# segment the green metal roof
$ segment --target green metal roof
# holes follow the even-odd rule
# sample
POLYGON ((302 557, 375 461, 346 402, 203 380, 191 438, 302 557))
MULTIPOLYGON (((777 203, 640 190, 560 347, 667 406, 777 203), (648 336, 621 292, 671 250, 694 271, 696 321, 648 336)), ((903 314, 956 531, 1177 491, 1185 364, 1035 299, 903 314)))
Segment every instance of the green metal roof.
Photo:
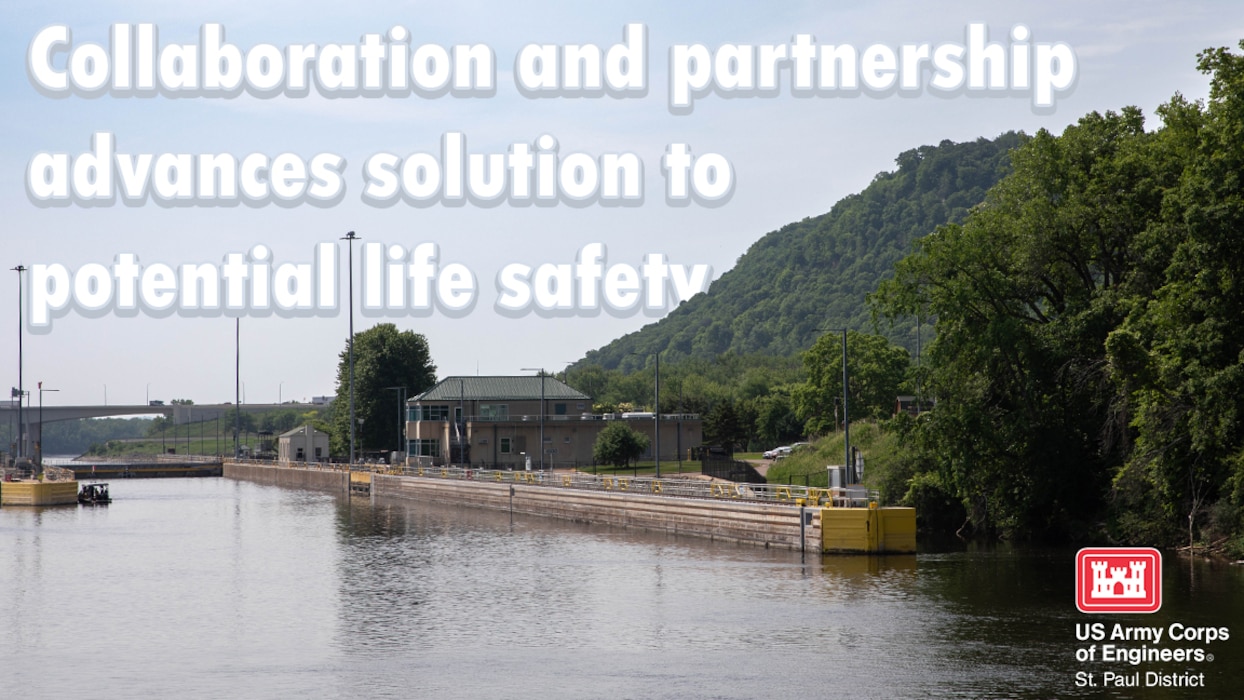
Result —
POLYGON ((543 386, 543 395, 546 400, 571 400, 590 401, 591 397, 576 390, 554 377, 524 376, 464 376, 446 378, 427 391, 410 399, 409 403, 437 401, 480 400, 540 400, 543 386))

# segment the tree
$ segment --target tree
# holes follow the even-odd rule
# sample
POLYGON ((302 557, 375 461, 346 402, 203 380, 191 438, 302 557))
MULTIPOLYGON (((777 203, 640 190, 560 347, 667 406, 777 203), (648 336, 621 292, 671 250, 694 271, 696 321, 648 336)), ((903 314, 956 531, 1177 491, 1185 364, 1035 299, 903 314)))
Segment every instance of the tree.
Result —
POLYGON ((642 456, 649 446, 649 437, 633 430, 624 421, 613 421, 603 430, 599 433, 593 449, 593 455, 596 462, 612 465, 618 467, 626 467, 632 461, 642 456))
POLYGON ((757 440, 762 444, 771 447, 799 440, 803 433, 803 424, 794 413, 789 396, 782 390, 759 398, 755 401, 757 416, 756 424, 757 440))
MULTIPOLYGON (((425 336, 409 331, 399 331, 394 324, 384 323, 355 334, 354 347, 354 388, 355 418, 363 420, 361 426, 356 426, 355 450, 382 450, 397 449, 400 440, 399 411, 404 425, 405 407, 399 407, 401 392, 390 387, 403 387, 407 398, 419 394, 436 383, 436 368, 432 361, 425 336)), ((331 420, 331 445, 334 454, 348 455, 350 443, 350 387, 349 350, 348 345, 339 355, 336 397, 331 420)))
POLYGON ((1131 365, 1141 353, 1125 335, 1108 342, 1112 331, 1131 315, 1145 315, 1156 284, 1161 284, 1171 238, 1160 235, 1153 226, 1170 205, 1164 201, 1185 168, 1179 136, 1170 131, 1145 132, 1142 113, 1131 107, 1118 112, 1088 114, 1058 136, 1042 130, 1012 156, 1013 171, 961 225, 946 225, 919 241, 917 252, 900 262, 894 279, 882 285, 874 299, 886 312, 936 317, 936 337, 925 354, 931 368, 928 387, 937 398, 936 408, 919 424, 937 478, 924 480, 948 488, 961 500, 972 525, 983 531, 1018 537, 1062 539, 1084 537, 1100 523, 1113 477, 1124 460, 1131 439, 1130 398, 1112 379, 1111 345, 1131 365))
POLYGON ((1132 507, 1157 506, 1134 521, 1157 520, 1180 532, 1182 543, 1224 543, 1235 557, 1244 551, 1244 327, 1244 288, 1239 270, 1244 269, 1244 187, 1241 178, 1244 167, 1244 57, 1219 47, 1200 54, 1199 69, 1211 76, 1209 103, 1191 103, 1178 96, 1162 108, 1166 149, 1180 156, 1179 181, 1169 191, 1145 241, 1143 260, 1161 284, 1148 298, 1138 301, 1108 348, 1110 363, 1134 432, 1134 448, 1117 483, 1131 482, 1132 507))
MULTIPOLYGON (((850 419, 883 418, 893 414, 896 397, 900 392, 910 364, 907 350, 891 345, 885 337, 849 331, 847 335, 848 393, 850 419)), ((824 335, 802 356, 808 372, 807 382, 796 390, 794 398, 796 415, 803 421, 809 434, 824 434, 837 429, 842 423, 842 344, 840 333, 832 332, 824 335)))
POLYGON ((754 425, 754 417, 750 426, 746 415, 741 415, 740 406, 730 399, 717 402, 703 419, 703 435, 705 444, 724 447, 732 453, 737 449, 746 448, 754 425))

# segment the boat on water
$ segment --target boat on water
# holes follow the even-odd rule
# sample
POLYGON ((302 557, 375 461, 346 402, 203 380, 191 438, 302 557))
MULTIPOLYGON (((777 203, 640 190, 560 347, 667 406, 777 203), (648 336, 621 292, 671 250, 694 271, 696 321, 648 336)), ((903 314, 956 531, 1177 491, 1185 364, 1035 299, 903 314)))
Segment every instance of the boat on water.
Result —
POLYGON ((111 503, 108 487, 108 483, 92 483, 82 485, 78 495, 78 503, 83 504, 92 505, 107 504, 111 503))

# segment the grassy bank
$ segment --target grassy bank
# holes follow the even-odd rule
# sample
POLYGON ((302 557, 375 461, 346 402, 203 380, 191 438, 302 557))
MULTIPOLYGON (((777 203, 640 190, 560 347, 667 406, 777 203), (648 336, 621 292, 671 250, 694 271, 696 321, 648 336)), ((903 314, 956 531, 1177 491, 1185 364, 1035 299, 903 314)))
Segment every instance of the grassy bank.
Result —
MULTIPOLYGON (((901 446, 898 435, 881 424, 870 422, 862 422, 851 425, 851 444, 862 452, 864 459, 864 485, 881 491, 883 503, 894 506, 904 495, 906 484, 890 484, 887 475, 894 474, 900 458, 901 446)), ((768 483, 792 484, 825 487, 828 483, 827 466, 844 464, 844 435, 840 432, 820 439, 771 464, 767 474, 768 483)))
MULTIPOLYGON (((114 457, 153 456, 161 454, 200 455, 232 454, 234 445, 231 431, 217 433, 215 421, 184 425, 168 426, 165 430, 156 432, 143 438, 115 439, 93 445, 85 452, 84 456, 114 457)), ((258 435, 253 433, 243 434, 240 444, 257 451, 260 446, 258 435)))

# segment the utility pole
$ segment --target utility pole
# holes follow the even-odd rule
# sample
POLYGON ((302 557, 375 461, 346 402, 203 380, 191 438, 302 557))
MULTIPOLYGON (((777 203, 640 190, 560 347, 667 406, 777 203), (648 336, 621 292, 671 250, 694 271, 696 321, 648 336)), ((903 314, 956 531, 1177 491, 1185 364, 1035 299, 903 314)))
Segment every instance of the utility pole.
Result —
POLYGON ((22 307, 22 274, 27 268, 20 264, 11 269, 18 273, 18 309, 19 327, 18 331, 19 367, 18 406, 18 426, 17 457, 19 461, 24 455, 24 428, 22 402, 24 397, 23 370, 23 348, 22 344, 23 332, 22 307))
POLYGON ((655 445, 654 451, 655 459, 655 478, 659 479, 661 475, 660 468, 660 409, 659 405, 660 387, 659 365, 660 353, 654 353, 655 363, 655 392, 654 405, 655 445))
POLYGON ((539 424, 540 446, 540 469, 544 470, 544 456, 545 452, 544 439, 545 390, 545 370, 542 368, 523 368, 522 371, 538 371, 541 379, 541 394, 539 424))
POLYGON ((844 423, 844 444, 845 458, 844 463, 846 467, 848 479, 852 479, 854 475, 854 468, 851 461, 851 455, 849 423, 848 382, 849 378, 847 362, 847 330, 844 326, 841 330, 842 336, 843 393, 844 423))
POLYGON ((240 427, 241 423, 240 418, 241 407, 240 400, 240 317, 235 318, 235 434, 235 444, 234 459, 240 458, 240 427))
POLYGON ((348 294, 349 314, 348 360, 349 368, 349 413, 350 431, 349 462, 352 467, 355 460, 356 421, 355 412, 354 379, 354 357, 353 352, 354 334, 353 313, 354 309, 353 298, 353 267, 352 258, 353 242, 359 238, 354 231, 349 231, 341 240, 347 240, 349 253, 348 262, 348 278, 349 290, 348 294))
POLYGON ((43 411, 43 396, 44 392, 56 392, 60 389, 44 389, 42 386, 42 381, 38 381, 39 401, 39 430, 37 446, 37 463, 39 471, 41 474, 43 464, 42 460, 43 456, 42 447, 43 411))

